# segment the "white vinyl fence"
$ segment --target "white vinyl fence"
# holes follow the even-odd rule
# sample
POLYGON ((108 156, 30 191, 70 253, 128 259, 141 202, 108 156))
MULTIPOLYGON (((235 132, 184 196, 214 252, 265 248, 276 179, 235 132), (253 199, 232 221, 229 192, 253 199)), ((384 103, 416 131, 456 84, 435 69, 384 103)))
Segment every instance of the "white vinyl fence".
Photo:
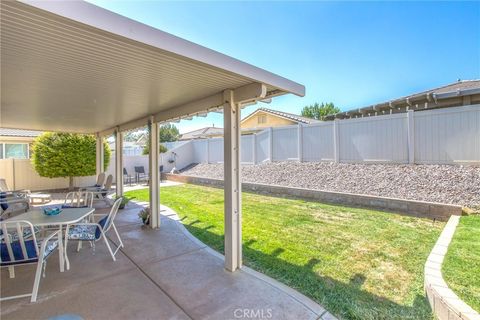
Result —
MULTIPOLYGON (((273 161, 330 161, 356 163, 407 163, 430 164, 471 164, 480 165, 480 105, 461 107, 378 116, 343 120, 329 121, 307 125, 270 128, 256 134, 241 136, 241 160, 243 164, 255 164, 273 161)), ((160 162, 164 172, 170 172, 173 168, 182 169, 194 163, 223 163, 223 138, 213 138, 212 139, 194 140, 180 143, 160 156, 160 162)), ((64 188, 68 187, 68 179, 60 178, 54 179, 42 178, 34 171, 29 160, 0 159, 0 178, 6 178, 10 188, 36 190, 64 188)), ((124 166, 130 176, 134 176, 134 166, 142 166, 149 173, 148 156, 124 156, 124 166)), ((95 177, 75 178, 75 186, 93 185, 95 181, 95 177)), ((113 156, 106 174, 114 174, 115 157, 113 156)))
MULTIPOLYGON (((270 128, 256 134, 242 136, 241 147, 241 161, 245 164, 254 164, 270 161, 331 161, 353 163, 408 163, 431 164, 480 164, 480 105, 461 107, 396 114, 352 119, 329 121, 307 125, 270 128)), ((193 140, 169 151, 163 156, 164 160, 172 158, 171 151, 176 153, 177 163, 176 167, 180 169, 193 163, 223 163, 223 138, 213 139, 193 140)), ((164 163, 166 172, 172 168, 164 163)))

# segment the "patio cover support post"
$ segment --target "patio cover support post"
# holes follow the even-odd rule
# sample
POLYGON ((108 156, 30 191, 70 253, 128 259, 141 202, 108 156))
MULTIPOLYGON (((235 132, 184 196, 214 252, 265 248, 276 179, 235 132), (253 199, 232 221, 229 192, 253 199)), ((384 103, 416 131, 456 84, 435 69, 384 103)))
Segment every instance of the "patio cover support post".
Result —
POLYGON ((104 172, 104 154, 103 141, 103 137, 97 134, 96 139, 96 173, 97 177, 100 173, 104 172))
POLYGON ((234 271, 241 267, 242 263, 242 246, 241 223, 241 178, 240 155, 240 121, 241 107, 234 100, 234 93, 231 89, 224 91, 224 103, 223 107, 224 123, 224 190, 225 250, 225 268, 229 271, 234 271))
POLYGON ((149 152, 149 172, 150 180, 149 178, 150 187, 149 185, 150 197, 150 224, 152 228, 159 228, 160 224, 160 214, 159 183, 159 127, 158 123, 154 121, 153 117, 151 117, 148 124, 150 137, 149 138, 150 147, 149 152))
POLYGON ((116 196, 118 197, 123 196, 123 184, 124 180, 123 171, 123 132, 122 132, 118 130, 115 133, 115 170, 116 192, 116 196))

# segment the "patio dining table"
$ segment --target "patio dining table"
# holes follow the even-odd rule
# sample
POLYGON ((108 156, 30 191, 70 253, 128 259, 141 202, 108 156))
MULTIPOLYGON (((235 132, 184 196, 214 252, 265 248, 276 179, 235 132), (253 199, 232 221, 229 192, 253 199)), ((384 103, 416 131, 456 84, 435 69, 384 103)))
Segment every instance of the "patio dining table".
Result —
POLYGON ((43 209, 31 209, 26 212, 10 218, 6 219, 6 221, 19 221, 21 220, 30 222, 34 226, 38 227, 57 226, 59 230, 59 254, 60 272, 64 272, 65 266, 66 251, 64 249, 62 232, 64 227, 69 224, 73 224, 81 221, 87 217, 95 211, 95 208, 65 208, 57 215, 47 215, 43 213, 43 209))

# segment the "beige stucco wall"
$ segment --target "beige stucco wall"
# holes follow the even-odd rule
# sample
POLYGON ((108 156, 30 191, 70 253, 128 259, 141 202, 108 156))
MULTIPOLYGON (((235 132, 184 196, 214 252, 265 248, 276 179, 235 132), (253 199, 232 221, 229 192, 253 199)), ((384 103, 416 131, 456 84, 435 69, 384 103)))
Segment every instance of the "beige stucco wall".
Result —
POLYGON ((241 122, 241 129, 254 128, 262 128, 273 127, 293 125, 297 123, 296 122, 277 116, 264 112, 260 111, 253 116, 246 119, 241 122), (266 116, 266 123, 258 123, 258 117, 264 115, 266 116))
MULTIPOLYGON (((0 159, 0 177, 5 179, 10 189, 15 190, 26 189, 34 191, 41 190, 61 189, 69 187, 69 178, 52 178, 40 177, 33 167, 29 159, 0 159)), ((74 186, 82 187, 85 186, 94 185, 96 177, 92 176, 87 177, 74 177, 74 186)))

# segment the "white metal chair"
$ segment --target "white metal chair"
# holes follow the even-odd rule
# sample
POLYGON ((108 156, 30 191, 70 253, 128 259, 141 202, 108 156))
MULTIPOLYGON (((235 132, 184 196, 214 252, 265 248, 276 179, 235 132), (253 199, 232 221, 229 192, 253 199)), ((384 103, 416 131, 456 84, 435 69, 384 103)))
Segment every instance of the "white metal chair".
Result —
POLYGON ((59 230, 50 234, 39 243, 37 241, 33 225, 27 221, 4 221, 0 223, 1 231, 3 236, 0 245, 1 256, 0 261, 0 267, 9 267, 10 278, 14 278, 14 267, 17 266, 36 263, 37 265, 34 283, 32 293, 0 298, 0 301, 18 298, 31 297, 31 302, 36 302, 42 270, 43 267, 43 277, 45 277, 46 259, 58 248, 58 236, 59 230), (23 235, 27 233, 31 235, 27 238, 23 235), (57 240, 53 240, 56 235, 57 240))
POLYGON ((94 195, 92 191, 80 190, 82 191, 78 191, 68 192, 65 198, 64 203, 61 208, 67 208, 88 207, 93 207, 93 203, 94 195))
POLYGON ((18 213, 27 212, 30 207, 30 203, 28 198, 21 194, 17 194, 9 192, 0 192, 0 217, 9 217, 18 213))
MULTIPOLYGON (((67 249, 68 241, 86 241, 91 243, 95 253, 95 242, 99 241, 103 239, 113 260, 116 261, 115 254, 124 246, 114 222, 117 213, 123 197, 119 197, 114 203, 110 211, 107 215, 100 215, 103 217, 97 222, 86 222, 67 225, 65 235, 65 252, 67 249), (117 248, 113 251, 105 234, 112 228, 113 229, 119 242, 117 248)), ((70 268, 69 260, 66 254, 65 254, 65 258, 67 270, 70 268)), ((94 216, 100 216, 99 214, 94 216)))

